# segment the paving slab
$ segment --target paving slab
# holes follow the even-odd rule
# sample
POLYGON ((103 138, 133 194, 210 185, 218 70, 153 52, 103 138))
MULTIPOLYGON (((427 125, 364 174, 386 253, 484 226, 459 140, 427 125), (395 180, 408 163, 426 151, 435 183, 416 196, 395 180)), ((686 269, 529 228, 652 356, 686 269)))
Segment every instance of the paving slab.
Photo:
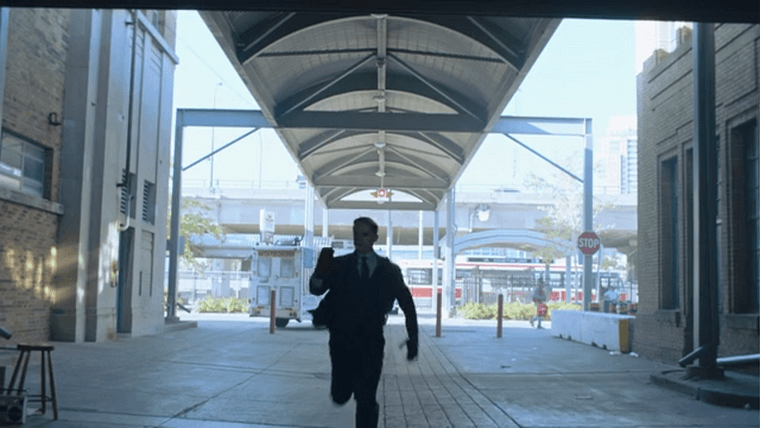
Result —
MULTIPOLYGON (((496 321, 445 319, 441 337, 436 337, 432 314, 420 314, 420 357, 412 364, 405 360, 403 316, 392 316, 386 329, 384 372, 377 392, 382 414, 379 427, 499 427, 544 428, 555 427, 756 427, 760 425, 758 410, 716 406, 659 386, 650 377, 677 368, 626 354, 618 354, 552 336, 549 322, 544 330, 532 329, 527 321, 504 321, 503 338, 496 338, 496 321)), ((169 427, 290 428, 353 427, 355 403, 334 407, 329 398, 330 367, 326 331, 295 323, 270 335, 268 320, 239 314, 182 314, 183 322, 197 322, 197 328, 174 328, 154 337, 120 338, 113 342, 80 344, 57 342, 53 353, 60 417, 53 422, 50 407, 45 415, 29 416, 26 427, 169 427)), ((39 368, 33 357, 26 386, 31 395, 39 389, 39 368)))

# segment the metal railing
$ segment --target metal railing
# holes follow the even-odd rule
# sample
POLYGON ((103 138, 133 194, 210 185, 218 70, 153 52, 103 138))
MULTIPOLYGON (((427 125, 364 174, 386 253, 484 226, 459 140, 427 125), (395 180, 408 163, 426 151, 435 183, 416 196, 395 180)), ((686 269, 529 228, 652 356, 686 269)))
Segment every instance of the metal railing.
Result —
MULTIPOLYGON (((277 189, 306 189, 306 182, 293 180, 214 180, 211 187, 209 179, 183 179, 183 189, 205 189, 234 190, 277 189)), ((457 193, 535 193, 535 191, 523 185, 507 185, 496 183, 490 184, 460 184, 455 187, 457 193)), ((609 195, 622 193, 618 186, 602 185, 596 185, 593 192, 598 195, 601 194, 609 195)))

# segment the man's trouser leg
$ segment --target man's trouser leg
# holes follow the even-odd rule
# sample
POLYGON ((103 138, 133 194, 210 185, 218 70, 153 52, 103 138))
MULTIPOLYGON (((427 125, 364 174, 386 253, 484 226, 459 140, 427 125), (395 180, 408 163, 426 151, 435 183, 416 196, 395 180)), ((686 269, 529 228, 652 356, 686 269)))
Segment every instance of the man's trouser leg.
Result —
POLYGON ((356 353, 351 353, 351 347, 347 341, 339 338, 337 339, 331 335, 329 343, 331 362, 332 366, 331 385, 330 391, 333 402, 340 405, 345 404, 351 397, 354 392, 354 385, 357 368, 356 353))
POLYGON ((357 405, 356 420, 356 428, 376 428, 378 424, 379 414, 379 407, 376 399, 376 395, 382 369, 384 346, 384 339, 380 337, 368 341, 362 357, 361 367, 357 374, 356 382, 354 388, 357 405))

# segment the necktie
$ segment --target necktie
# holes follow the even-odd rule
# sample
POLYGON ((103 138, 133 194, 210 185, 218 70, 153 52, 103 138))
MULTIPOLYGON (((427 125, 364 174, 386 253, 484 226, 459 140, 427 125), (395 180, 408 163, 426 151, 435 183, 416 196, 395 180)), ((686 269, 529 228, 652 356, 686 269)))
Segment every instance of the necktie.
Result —
POLYGON ((368 279, 369 277, 369 268, 367 258, 366 256, 361 256, 362 261, 361 264, 361 275, 362 279, 368 279))

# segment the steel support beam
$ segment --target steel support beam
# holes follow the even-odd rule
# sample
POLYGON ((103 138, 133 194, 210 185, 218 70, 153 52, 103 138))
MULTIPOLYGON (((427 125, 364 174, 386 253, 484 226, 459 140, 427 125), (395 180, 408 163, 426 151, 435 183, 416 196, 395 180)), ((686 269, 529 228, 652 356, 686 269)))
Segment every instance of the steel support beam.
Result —
POLYGON ((694 349, 704 349, 699 358, 700 369, 716 371, 717 346, 719 342, 719 301, 720 297, 717 270, 718 265, 716 224, 717 214, 717 142, 715 136, 715 54, 714 23, 696 23, 692 41, 693 79, 693 123, 695 148, 693 152, 694 196, 694 261, 694 335, 694 349))
MULTIPOLYGON (((363 175, 345 175, 343 176, 325 176, 314 180, 314 185, 321 188, 332 187, 356 187, 377 188, 380 184, 380 177, 363 175)), ((447 190, 449 186, 449 183, 435 179, 429 179, 418 177, 385 177, 384 182, 385 187, 393 189, 424 189, 447 190)))
MULTIPOLYGON (((430 211, 436 209, 436 204, 420 202, 385 202, 383 205, 372 202, 372 204, 376 204, 378 209, 390 209, 396 211, 417 211, 421 210, 426 211, 430 211)), ((368 209, 368 202, 364 201, 341 201, 340 200, 329 203, 329 209, 368 209)), ((358 189, 352 189, 355 191, 358 189)))
POLYGON ((372 53, 354 64, 332 80, 326 83, 309 95, 300 99, 301 100, 282 113, 278 118, 278 122, 284 116, 286 116, 290 113, 295 111, 301 107, 306 105, 321 93, 328 89, 366 64, 376 57, 376 53, 372 53))
POLYGON ((258 128, 270 128, 272 127, 260 110, 239 110, 217 109, 177 109, 178 117, 177 124, 183 126, 208 127, 235 127, 258 128), (182 123, 179 122, 179 112, 182 111, 182 123))
POLYGON ((238 137, 228 143, 204 156, 187 166, 182 168, 183 172, 190 168, 203 161, 213 156, 219 152, 227 148, 243 139, 257 131, 260 128, 255 128, 238 137))
POLYGON ((414 113, 396 114, 372 112, 299 111, 295 111, 285 116, 277 117, 277 126, 283 128, 331 129, 362 130, 372 132, 382 131, 397 132, 411 131, 434 132, 450 132, 477 133, 484 132, 484 122, 464 115, 433 113, 414 113))
POLYGON ((539 157, 543 160, 549 163, 571 177, 578 181, 582 183, 584 181, 563 167, 556 163, 551 160, 537 151, 528 146, 524 143, 520 141, 508 134, 503 134, 507 137, 512 140, 516 143, 539 157))
POLYGON ((491 131, 492 133, 513 134, 549 135, 558 136, 573 136, 584 137, 587 133, 585 122, 588 119, 579 118, 528 117, 511 116, 501 116, 495 124, 491 131))

